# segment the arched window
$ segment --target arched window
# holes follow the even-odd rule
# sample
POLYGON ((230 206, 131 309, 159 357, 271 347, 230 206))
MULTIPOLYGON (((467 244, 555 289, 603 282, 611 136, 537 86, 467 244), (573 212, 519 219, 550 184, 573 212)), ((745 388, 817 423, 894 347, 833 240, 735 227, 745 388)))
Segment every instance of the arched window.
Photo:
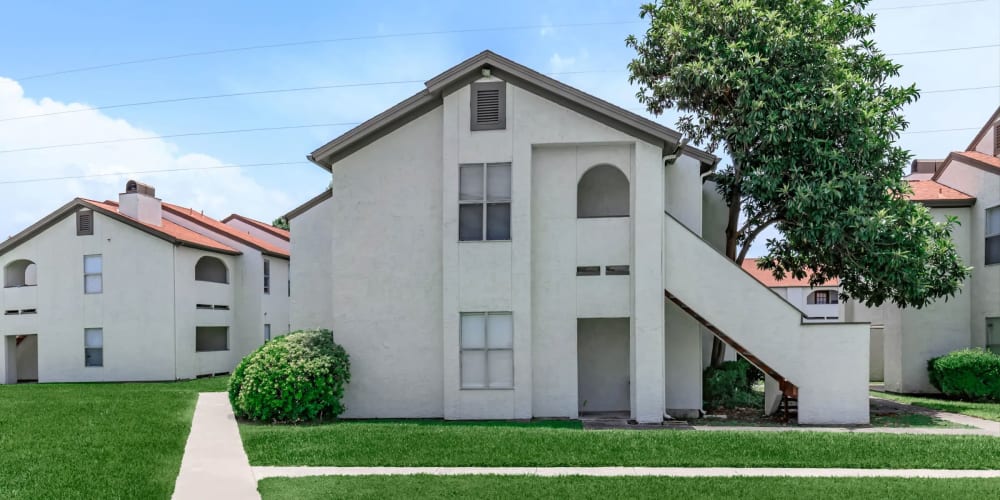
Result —
POLYGON ((9 262, 4 271, 4 277, 5 287, 14 287, 33 286, 37 285, 37 267, 34 262, 24 259, 9 262))
POLYGON ((839 295, 837 291, 833 290, 815 290, 807 296, 807 304, 837 304, 839 295))
POLYGON ((228 284, 228 273, 226 265, 218 258, 208 256, 204 256, 196 263, 195 270, 195 280, 228 284))
POLYGON ((581 178, 578 184, 577 203, 577 218, 622 217, 629 217, 629 182, 622 171, 611 165, 605 165, 592 166, 581 178))

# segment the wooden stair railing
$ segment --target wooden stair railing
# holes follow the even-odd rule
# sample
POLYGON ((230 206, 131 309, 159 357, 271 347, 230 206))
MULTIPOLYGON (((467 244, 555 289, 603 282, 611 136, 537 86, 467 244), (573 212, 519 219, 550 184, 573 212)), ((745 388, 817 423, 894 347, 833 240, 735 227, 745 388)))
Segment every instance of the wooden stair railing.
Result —
POLYGON ((790 409, 797 409, 798 388, 792 383, 772 368, 751 353, 745 348, 722 331, 674 295, 667 290, 664 290, 665 296, 717 337, 735 350, 745 359, 770 377, 778 382, 782 397, 782 405, 785 418, 788 419, 790 409), (789 408, 789 402, 795 403, 795 408, 789 408))

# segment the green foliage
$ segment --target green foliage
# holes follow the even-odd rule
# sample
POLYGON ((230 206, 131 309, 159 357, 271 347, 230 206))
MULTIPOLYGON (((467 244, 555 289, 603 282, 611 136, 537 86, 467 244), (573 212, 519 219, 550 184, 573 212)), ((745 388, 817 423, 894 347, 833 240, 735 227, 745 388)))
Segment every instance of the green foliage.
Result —
POLYGON ((236 416, 256 421, 293 423, 334 418, 346 410, 341 401, 344 393, 344 385, 350 381, 349 357, 344 349, 333 341, 332 331, 326 330, 305 330, 291 333, 271 340, 243 359, 234 372, 229 383, 229 398, 236 416))
POLYGON ((285 230, 291 230, 287 219, 283 216, 273 220, 272 225, 274 227, 285 230))
POLYGON ((703 384, 703 396, 706 408, 728 408, 763 407, 763 400, 760 394, 752 390, 752 385, 763 378, 763 373, 741 357, 738 361, 727 361, 716 367, 711 366, 705 369, 703 384))
POLYGON ((933 386, 948 396, 965 400, 978 401, 1000 401, 1000 355, 979 348, 961 350, 928 360, 928 370, 930 382, 933 386))
POLYGON ((734 162, 717 173, 714 180, 730 208, 726 254, 740 261, 758 233, 774 223, 785 238, 767 240, 768 253, 758 264, 780 279, 789 274, 802 280, 811 270, 813 286, 838 276, 845 294, 872 306, 889 300, 903 307, 921 307, 940 297, 953 297, 969 274, 949 237, 957 219, 936 223, 925 206, 908 201, 909 187, 901 176, 911 154, 894 143, 907 125, 901 109, 919 98, 916 86, 892 86, 900 70, 872 41, 876 16, 865 12, 869 0, 795 1, 759 0, 661 0, 640 10, 651 23, 642 40, 630 36, 626 43, 638 53, 630 65, 630 81, 639 85, 638 99, 654 114, 676 107, 681 113, 677 128, 692 140, 713 150, 722 144, 734 162))

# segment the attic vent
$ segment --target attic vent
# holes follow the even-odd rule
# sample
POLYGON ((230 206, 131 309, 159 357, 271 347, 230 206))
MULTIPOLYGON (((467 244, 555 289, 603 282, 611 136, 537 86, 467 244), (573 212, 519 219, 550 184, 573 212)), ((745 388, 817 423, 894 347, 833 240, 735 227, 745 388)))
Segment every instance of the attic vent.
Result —
POLYGON ((1000 156, 1000 122, 994 126, 994 156, 1000 156))
POLYGON ((93 210, 81 210, 77 212, 77 236, 86 235, 93 235, 93 210))
POLYGON ((492 130, 505 129, 506 116, 505 93, 505 82, 482 82, 471 84, 471 112, 470 127, 472 131, 483 130, 492 130))

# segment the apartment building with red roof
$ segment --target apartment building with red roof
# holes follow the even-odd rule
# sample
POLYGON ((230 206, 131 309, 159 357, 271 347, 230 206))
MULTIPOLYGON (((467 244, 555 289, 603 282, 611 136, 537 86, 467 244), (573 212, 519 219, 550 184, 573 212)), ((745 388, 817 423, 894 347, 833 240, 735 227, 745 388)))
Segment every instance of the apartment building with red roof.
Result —
POLYGON ((162 202, 150 186, 130 180, 116 202, 77 198, 0 244, 0 265, 5 277, 0 303, 0 383, 172 380, 230 372, 239 360, 270 337, 288 330, 288 245, 270 240, 271 233, 262 229, 250 231, 222 223, 196 210, 162 202))

